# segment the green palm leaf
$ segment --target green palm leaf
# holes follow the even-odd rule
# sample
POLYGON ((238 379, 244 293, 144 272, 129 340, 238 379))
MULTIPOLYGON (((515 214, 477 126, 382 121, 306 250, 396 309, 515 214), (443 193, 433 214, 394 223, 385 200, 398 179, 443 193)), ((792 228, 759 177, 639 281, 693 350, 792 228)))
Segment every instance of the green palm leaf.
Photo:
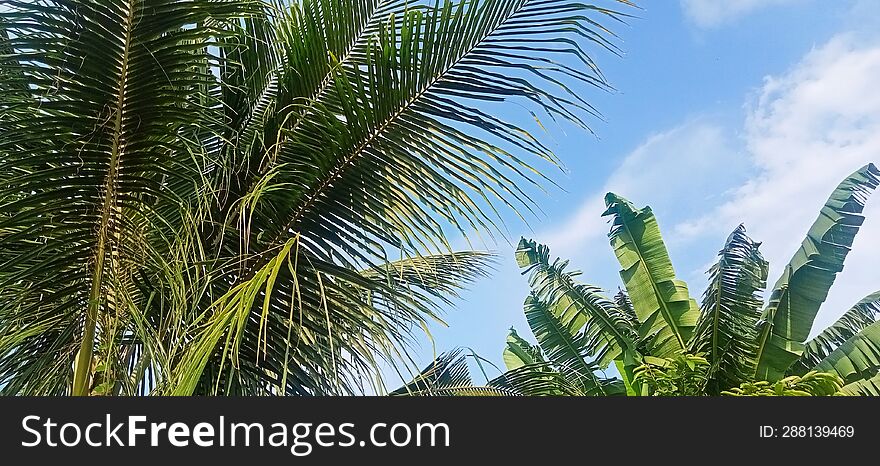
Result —
POLYGON ((612 379, 597 378, 600 387, 598 390, 594 388, 585 394, 582 386, 578 381, 569 379, 565 374, 558 371, 549 363, 539 362, 510 369, 500 376, 490 381, 487 385, 525 396, 583 396, 594 395, 598 391, 606 395, 622 395, 626 392, 620 380, 612 379))
POLYGON ((816 365, 814 369, 821 372, 832 372, 838 374, 847 384, 874 377, 880 369, 880 322, 875 322, 864 329, 841 345, 816 365))
POLYGON ((515 395, 515 392, 488 386, 474 386, 467 365, 466 356, 462 354, 462 350, 457 349, 450 352, 442 354, 411 381, 402 387, 388 394, 392 396, 500 396, 515 395))
MULTIPOLYGON (((411 343, 411 328, 424 328, 428 319, 437 319, 438 301, 447 301, 461 287, 482 275, 489 256, 481 253, 462 253, 406 259, 388 264, 384 271, 370 270, 357 273, 329 264, 315 261, 296 239, 292 241, 252 279, 238 286, 219 299, 208 312, 210 316, 197 332, 197 339, 185 347, 174 366, 168 390, 175 394, 259 393, 264 394, 311 394, 364 392, 357 382, 376 373, 383 355, 394 354, 395 348, 407 349, 411 343), (260 308, 260 314, 254 315, 253 308, 260 308)), ((381 386, 375 385, 368 390, 381 393, 381 386)))
POLYGON ((711 364, 709 386, 713 386, 717 393, 721 389, 738 385, 749 378, 754 371, 755 328, 760 317, 763 301, 759 295, 766 285, 768 264, 759 251, 760 244, 753 241, 746 235, 745 228, 741 225, 731 233, 719 254, 719 260, 710 270, 710 283, 703 297, 701 317, 690 345, 692 352, 706 354, 711 364))
POLYGON ((837 392, 841 395, 856 396, 880 396, 880 373, 871 378, 855 381, 844 386, 837 392))
MULTIPOLYGON (((290 235, 299 235, 311 262, 329 268, 382 269, 390 256, 421 256, 449 250, 445 230, 496 230, 499 207, 532 210, 535 205, 524 192, 523 183, 537 183, 542 177, 520 157, 528 155, 556 163, 551 153, 523 128, 489 115, 480 107, 488 102, 519 101, 546 113, 582 125, 582 117, 594 113, 563 81, 606 87, 581 42, 610 47, 602 31, 594 31, 593 15, 616 18, 616 13, 593 6, 554 1, 563 11, 528 1, 470 1, 421 4, 401 12, 401 2, 389 2, 380 27, 367 26, 355 41, 337 50, 321 35, 299 30, 324 17, 319 3, 303 3, 278 20, 279 49, 285 63, 308 63, 326 50, 328 76, 321 72, 302 89, 291 91, 287 114, 274 117, 279 122, 264 140, 274 142, 264 153, 267 164, 249 163, 251 178, 259 180, 272 172, 273 182, 286 188, 266 192, 248 215, 250 234, 243 241, 232 234, 223 249, 235 254, 242 243, 257 251, 276 251, 290 235), (573 56, 589 70, 575 73, 563 56, 573 56), (336 51, 351 47, 348 55, 336 51)), ((244 332, 258 336, 260 321, 269 328, 268 334, 286 335, 290 289, 284 269, 275 290, 280 302, 269 305, 271 319, 251 319, 244 332)), ((435 317, 420 306, 392 321, 405 327, 418 327, 421 319, 435 317)), ((259 253, 237 280, 246 282, 272 258, 272 254, 259 253)), ((279 94, 299 83, 281 79, 279 94)), ((386 301, 388 309, 410 306, 403 298, 403 303, 386 301)), ((364 356, 356 363, 365 370, 374 363, 364 356)), ((377 344, 381 354, 394 353, 390 344, 377 344)), ((390 340, 403 340, 405 336, 392 333, 390 340)), ((254 366, 254 378, 266 372, 254 366)), ((243 186, 261 186, 258 181, 243 186)), ((301 280, 301 284, 320 282, 301 280)))
POLYGON ((540 348, 530 344, 525 340, 519 336, 515 330, 511 328, 507 337, 504 351, 502 357, 506 367, 509 370, 513 370, 523 366, 545 362, 541 353, 540 348))
POLYGON ((638 335, 652 356, 669 357, 686 348, 699 316, 699 310, 696 301, 690 298, 686 284, 676 277, 655 217, 650 208, 637 209, 627 200, 610 192, 605 199, 607 209, 604 215, 613 215, 612 228, 609 237, 616 256, 622 267, 620 274, 639 321, 638 335))
POLYGON ((564 0, 307 0, 299 2, 224 0, 5 1, 0 22, 0 288, 9 299, 0 304, 0 385, 5 393, 48 394, 86 393, 329 394, 382 391, 377 375, 381 362, 406 363, 417 330, 486 262, 482 257, 453 255, 446 235, 482 231, 498 234, 502 208, 526 214, 539 208, 527 193, 548 180, 532 163, 554 166, 558 160, 524 125, 491 115, 505 101, 537 118, 562 119, 582 128, 596 112, 583 97, 582 87, 609 88, 592 57, 594 50, 615 52, 612 33, 599 23, 624 17, 603 7, 564 0))
POLYGON ((385 264, 384 270, 373 268, 362 271, 364 277, 373 280, 379 280, 399 289, 408 289, 431 296, 447 304, 452 304, 451 298, 457 298, 462 287, 473 283, 478 279, 488 277, 488 270, 495 258, 489 253, 477 251, 462 251, 458 252, 407 258, 385 264))
MULTIPOLYGON (((523 185, 540 183, 544 177, 524 160, 524 156, 556 163, 550 151, 522 127, 489 115, 481 106, 509 100, 579 125, 594 112, 570 86, 577 83, 607 88, 585 48, 586 43, 612 49, 604 29, 597 29, 594 17, 619 18, 618 14, 604 8, 561 1, 468 0, 436 3, 372 2, 350 18, 331 8, 334 2, 303 2, 274 19, 277 61, 296 70, 278 79, 277 101, 268 107, 279 113, 259 125, 264 136, 230 186, 246 197, 258 192, 270 175, 278 189, 265 190, 245 214, 236 206, 218 208, 227 225, 215 230, 221 256, 253 251, 232 283, 235 287, 258 275, 290 237, 299 235, 302 253, 312 263, 334 272, 322 278, 297 279, 298 287, 314 286, 309 306, 316 323, 338 314, 353 322, 345 306, 351 307, 352 298, 337 299, 340 307, 323 305, 327 282, 348 290, 338 271, 348 269, 383 271, 390 257, 418 257, 448 251, 447 231, 498 231, 499 209, 536 210, 523 185), (329 61, 315 72, 306 65, 323 54, 329 61), (247 218, 247 228, 230 228, 235 218, 247 218), (577 71, 565 57, 574 57, 585 69, 577 71), (335 21, 345 26, 323 26, 322 21, 335 21), (319 31, 345 29, 339 36, 319 31), (300 80, 297 73, 310 73, 307 80, 300 80)), ((399 294, 383 292, 384 305, 395 318, 370 331, 369 344, 354 349, 355 338, 340 343, 364 373, 374 364, 368 351, 376 351, 386 359, 400 355, 397 347, 410 337, 394 327, 419 328, 422 319, 435 317, 434 311, 399 294), (390 309, 409 308, 394 315, 390 309)), ((245 323, 243 343, 257 338, 263 325, 265 335, 287 335, 293 276, 282 268, 267 317, 251 318, 245 323)), ((255 380, 266 372, 261 361, 247 369, 255 380)), ((284 357, 279 351, 264 360, 253 347, 250 360, 270 361, 284 357)), ((374 322, 376 313, 364 310, 362 318, 374 322)), ((331 366, 308 373, 337 372, 331 366)), ((378 285, 358 284, 356 289, 372 289, 378 285)), ((207 367, 219 370, 221 357, 207 367)), ((240 108, 258 108, 258 103, 247 103, 240 108)), ((350 324, 334 332, 346 335, 350 324)), ((224 296, 224 284, 213 295, 224 296)))
MULTIPOLYGON (((550 264, 548 247, 521 238, 516 254, 518 264, 524 269, 523 273, 528 274, 533 293, 539 300, 549 305, 552 313, 568 325, 573 336, 577 337, 580 347, 576 350, 586 356, 593 357, 600 368, 605 368, 614 359, 634 360, 637 358, 635 349, 637 336, 626 314, 613 302, 601 295, 598 288, 578 283, 574 279, 578 272, 566 272, 567 262, 557 260, 550 264)), ((541 345, 547 355, 547 347, 541 345)))
POLYGON ((798 360, 791 368, 789 372, 794 374, 805 373, 820 362, 838 347, 875 322, 880 314, 880 292, 875 292, 861 300, 846 312, 833 324, 825 329, 806 344, 804 352, 798 360))
POLYGON ((193 143, 193 136, 201 131, 200 123, 217 121, 212 108, 193 96, 213 77, 205 67, 193 66, 211 60, 206 49, 231 18, 244 16, 255 10, 249 1, 213 1, 111 0, 71 2, 49 0, 41 2, 5 2, 0 21, 5 29, 0 49, 16 51, 2 56, 3 88, 19 90, 0 94, 0 232, 0 288, 9 299, 0 304, 0 334, 19 334, 13 346, 0 348, 0 382, 5 391, 31 394, 89 393, 96 349, 109 366, 115 350, 129 331, 126 307, 148 301, 135 282, 138 275, 153 275, 156 270, 139 270, 146 256, 162 251, 181 220, 179 205, 201 181, 201 167, 192 162, 202 156, 202 148, 193 143), (75 358, 72 387, 66 384, 75 358))
POLYGON ((804 352, 804 345, 820 307, 826 298, 837 274, 842 270, 845 258, 864 219, 861 214, 868 196, 880 184, 880 171, 872 163, 852 174, 835 189, 807 234, 805 239, 777 282, 771 295, 769 304, 763 313, 759 329, 756 376, 760 379, 775 381, 783 376, 788 369, 804 352))

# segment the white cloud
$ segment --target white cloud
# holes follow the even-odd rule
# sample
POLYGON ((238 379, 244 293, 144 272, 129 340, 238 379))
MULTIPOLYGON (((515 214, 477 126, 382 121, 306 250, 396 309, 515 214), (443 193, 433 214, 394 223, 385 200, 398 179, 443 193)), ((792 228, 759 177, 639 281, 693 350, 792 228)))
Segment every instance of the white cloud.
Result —
MULTIPOLYGON (((880 93, 875 89, 880 77, 880 44, 867 45, 855 35, 841 35, 808 53, 791 71, 780 77, 768 77, 749 107, 745 127, 746 147, 758 172, 756 176, 735 190, 730 199, 719 206, 710 214, 676 226, 677 235, 698 237, 704 235, 720 236, 740 222, 744 222, 753 238, 764 242, 763 250, 771 264, 771 281, 790 258, 830 193, 844 177, 868 162, 880 162, 880 93)), ((878 192, 865 209, 866 221, 847 260, 845 270, 838 278, 817 322, 817 328, 824 327, 861 297, 880 288, 880 275, 875 272, 880 257, 880 201, 878 192)))
POLYGON ((685 15, 699 27, 708 28, 716 27, 747 15, 757 10, 771 6, 796 3, 802 0, 681 0, 681 7, 685 15))
MULTIPOLYGON (((770 287, 797 248, 831 191, 842 179, 868 162, 880 163, 880 93, 876 92, 880 76, 880 42, 871 42, 854 35, 839 35, 821 47, 813 49, 785 75, 768 77, 750 100, 743 129, 735 131, 699 120, 653 136, 627 156, 611 176, 602 191, 591 194, 562 226, 536 236, 551 246, 555 255, 572 258, 576 265, 586 267, 587 280, 614 287, 616 266, 605 237, 608 226, 599 216, 604 208, 602 197, 609 190, 624 195, 638 205, 650 204, 656 213, 677 270, 690 284, 693 295, 701 293, 706 266, 735 226, 744 222, 752 238, 763 242, 762 250, 771 263, 770 287), (741 133, 743 151, 725 135, 741 133)), ((824 328, 856 301, 880 288, 876 264, 880 262, 880 191, 867 203, 865 223, 817 321, 815 328, 824 328)))

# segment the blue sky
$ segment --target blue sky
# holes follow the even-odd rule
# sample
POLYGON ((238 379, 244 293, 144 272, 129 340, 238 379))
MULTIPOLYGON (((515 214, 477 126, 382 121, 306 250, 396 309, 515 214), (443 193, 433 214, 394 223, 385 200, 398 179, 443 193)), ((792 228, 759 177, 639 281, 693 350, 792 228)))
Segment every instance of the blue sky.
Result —
MULTIPOLYGON (((512 215, 507 219, 513 240, 524 234, 550 246, 552 254, 572 259, 572 267, 583 271, 582 280, 616 291, 618 265, 607 242, 602 197, 606 191, 616 191, 640 206, 650 204, 657 215, 678 275, 689 283, 692 296, 699 298, 705 287, 705 273, 730 231, 743 222, 771 263, 771 285, 797 247, 830 192, 841 179, 869 161, 880 162, 880 32, 880 3, 875 0, 663 0, 640 2, 639 18, 616 28, 625 57, 597 54, 600 65, 617 92, 590 91, 589 97, 603 114, 605 121, 593 121, 594 136, 580 131, 550 131, 551 145, 569 171, 556 179, 562 187, 538 198, 545 214, 524 224, 512 215)), ((433 326, 434 345, 423 343, 420 364, 427 363, 438 352, 465 345, 501 367, 501 353, 508 329, 514 325, 522 335, 530 334, 521 309, 528 287, 513 261, 514 244, 500 243, 488 246, 501 254, 498 268, 491 278, 476 283, 444 316, 449 327, 433 326)), ((874 265, 880 261, 880 200, 874 199, 866 209, 867 220, 846 265, 817 320, 816 328, 823 328, 863 296, 880 288, 880 277, 874 265)))

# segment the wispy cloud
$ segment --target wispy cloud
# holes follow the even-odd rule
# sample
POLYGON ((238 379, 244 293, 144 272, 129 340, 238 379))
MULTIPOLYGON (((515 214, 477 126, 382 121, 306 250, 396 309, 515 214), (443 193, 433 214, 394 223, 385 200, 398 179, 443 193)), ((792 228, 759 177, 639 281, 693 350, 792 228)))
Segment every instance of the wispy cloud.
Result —
MULTIPOLYGON (((845 33, 810 51, 786 74, 768 77, 748 100, 743 128, 727 128, 700 119, 652 136, 626 157, 601 190, 590 195, 562 226, 539 235, 559 256, 579 258, 574 262, 588 265, 591 279, 601 273, 589 265, 617 270, 605 237, 608 225, 599 217, 604 207, 601 199, 605 191, 615 191, 631 199, 638 205, 650 204, 657 214, 679 273, 691 282, 692 294, 702 291, 701 275, 728 233, 740 223, 745 223, 752 237, 764 243, 762 250, 771 262, 771 281, 793 254, 831 191, 844 177, 869 161, 880 162, 880 94, 875 91, 880 78, 880 43, 845 33)), ((858 299, 880 288, 876 266, 880 259, 880 193, 867 204, 865 224, 817 322, 817 329, 826 326, 858 299)))
MULTIPOLYGON (((875 90, 880 78, 880 43, 866 44, 862 38, 848 34, 839 36, 810 52, 789 72, 782 76, 768 77, 750 105, 744 131, 747 149, 759 174, 735 190, 731 198, 704 216, 677 226, 677 235, 719 235, 740 222, 745 222, 752 236, 765 242, 765 254, 771 262, 771 272, 780 270, 795 250, 829 194, 840 180, 867 162, 880 162, 880 94, 875 90)), ((876 266, 880 258, 880 200, 879 192, 866 208, 867 219, 848 259, 846 268, 831 293, 826 308, 841 312, 863 295, 880 288, 876 266)), ((837 315, 827 315, 827 321, 837 315)))
POLYGON ((797 3, 804 0, 681 0, 681 7, 686 17, 700 27, 705 28, 713 28, 733 21, 763 8, 772 6, 797 3))

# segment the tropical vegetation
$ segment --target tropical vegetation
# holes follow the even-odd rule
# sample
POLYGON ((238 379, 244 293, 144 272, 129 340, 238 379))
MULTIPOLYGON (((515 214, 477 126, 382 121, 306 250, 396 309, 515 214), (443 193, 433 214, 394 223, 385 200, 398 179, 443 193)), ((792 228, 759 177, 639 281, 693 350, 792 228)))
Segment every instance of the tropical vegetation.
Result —
MULTIPOLYGON (((742 224, 731 233, 709 273, 709 284, 699 305, 691 296, 687 284, 677 278, 651 207, 639 208, 613 192, 606 196, 607 216, 611 217, 610 243, 621 266, 620 275, 625 289, 608 298, 599 287, 576 281, 578 272, 568 270, 568 261, 550 259, 549 247, 522 238, 515 255, 518 263, 529 277, 531 291, 525 300, 524 313, 537 344, 531 344, 511 328, 503 354, 508 377, 503 376, 487 384, 491 388, 506 380, 512 392, 529 395, 655 395, 664 396, 729 395, 880 395, 880 292, 873 293, 853 305, 836 322, 809 339, 814 321, 842 267, 864 218, 861 214, 869 194, 880 184, 880 171, 871 163, 846 178, 831 194, 794 256, 784 268, 765 305, 761 294, 767 284, 768 264, 760 252, 760 244, 748 237, 742 224), (613 362, 619 376, 608 376, 605 372, 613 362)), ((465 384, 463 378, 446 389, 465 384)), ((467 368, 465 360, 457 365, 467 368)))
MULTIPOLYGON (((188 394, 252 395, 384 393, 380 368, 409 371, 411 345, 460 287, 483 274, 489 255, 452 249, 450 235, 503 234, 499 211, 509 208, 526 215, 540 208, 531 196, 547 181, 546 169, 559 163, 554 153, 532 133, 545 119, 583 128, 596 111, 583 97, 585 88, 610 89, 594 60, 594 52, 617 52, 614 36, 603 24, 619 22, 626 14, 604 7, 570 0, 9 0, 0 8, 0 393, 37 395, 188 394)), ((619 0, 608 6, 630 8, 629 1, 619 0)))

